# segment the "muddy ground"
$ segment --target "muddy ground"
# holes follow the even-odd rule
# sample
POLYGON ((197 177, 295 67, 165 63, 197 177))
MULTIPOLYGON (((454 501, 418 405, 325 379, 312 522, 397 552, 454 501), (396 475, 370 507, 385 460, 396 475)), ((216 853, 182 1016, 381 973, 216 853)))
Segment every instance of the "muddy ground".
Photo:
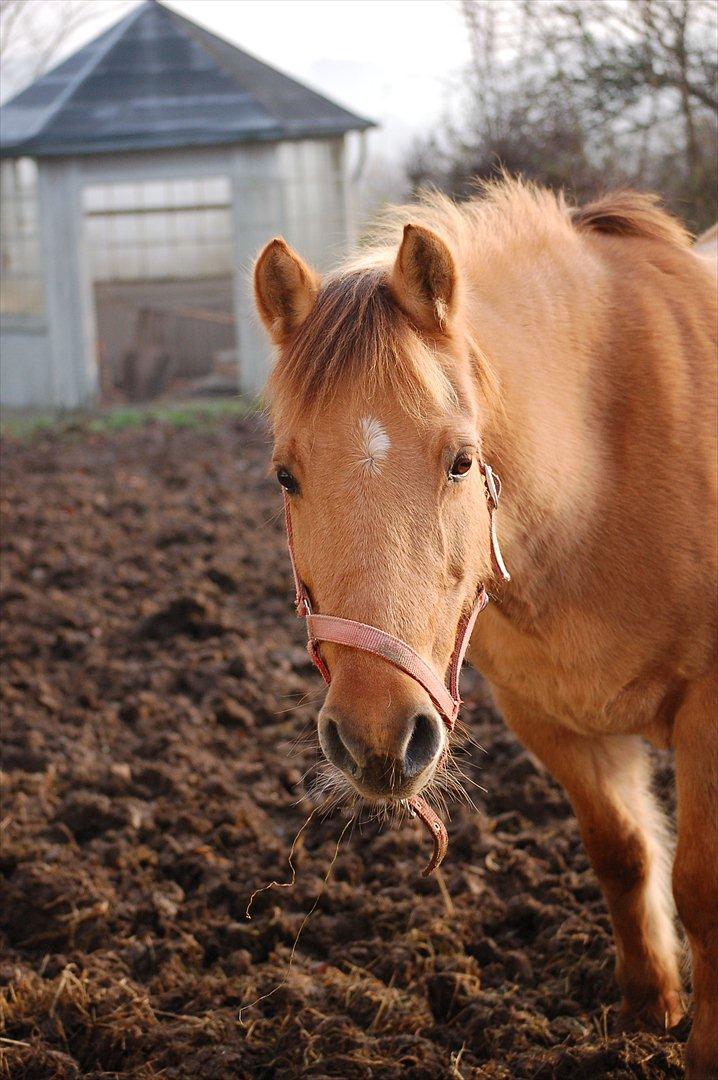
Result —
MULTIPOLYGON (((315 804, 310 789, 317 756, 313 720, 322 687, 303 650, 303 627, 291 614, 289 569, 274 482, 268 478, 265 433, 260 421, 224 420, 206 428, 178 430, 158 423, 114 433, 67 432, 4 445, 2 602, 4 609, 3 797, 0 919, 3 995, 0 1076, 21 1080, 103 1078, 434 1077, 540 1078, 679 1077, 681 1046, 672 1036, 614 1034, 613 950, 607 914, 563 794, 529 760, 495 716, 476 676, 466 678, 466 772, 487 791, 470 787, 478 810, 453 805, 449 853, 441 880, 418 877, 429 851, 416 822, 389 829, 364 821, 345 834, 328 883, 302 934, 288 979, 291 944, 321 888, 347 817, 312 818, 297 849, 297 887, 260 895, 251 922, 243 914, 252 888, 285 875, 289 843, 315 804), (242 1005, 282 984, 275 993, 237 1018, 242 1005)), ((669 766, 659 761, 659 784, 670 785, 669 766)))

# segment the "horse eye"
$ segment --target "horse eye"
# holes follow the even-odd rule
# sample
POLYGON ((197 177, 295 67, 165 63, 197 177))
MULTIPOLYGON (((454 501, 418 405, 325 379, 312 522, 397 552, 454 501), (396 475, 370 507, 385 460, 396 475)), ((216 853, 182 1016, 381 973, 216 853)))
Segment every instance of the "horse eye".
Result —
POLYGON ((455 457, 448 474, 449 481, 457 481, 463 479, 469 472, 473 463, 473 456, 466 451, 462 451, 455 457))
POLYGON ((281 466, 276 473, 278 481, 283 488, 290 494, 297 494, 299 490, 299 486, 297 480, 289 470, 281 466))

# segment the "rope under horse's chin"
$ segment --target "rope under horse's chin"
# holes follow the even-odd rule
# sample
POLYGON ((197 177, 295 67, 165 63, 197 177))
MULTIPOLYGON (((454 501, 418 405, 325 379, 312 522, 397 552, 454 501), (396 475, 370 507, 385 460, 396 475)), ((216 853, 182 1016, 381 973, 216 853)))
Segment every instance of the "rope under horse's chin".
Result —
MULTIPOLYGON (((449 668, 449 685, 439 678, 427 662, 406 643, 373 626, 331 615, 314 614, 307 589, 299 576, 295 558, 289 496, 285 490, 284 505, 288 544, 295 586, 297 615, 306 621, 308 636, 307 649, 312 660, 328 685, 332 678, 320 650, 320 642, 332 642, 378 655, 419 683, 427 693, 445 722, 449 733, 453 731, 460 707, 459 682, 461 668, 477 616, 488 605, 489 597, 484 584, 479 585, 471 611, 460 620, 449 668)), ((422 874, 427 877, 441 865, 448 848, 448 834, 443 822, 422 796, 417 794, 409 797, 404 801, 411 814, 421 821, 433 838, 434 852, 422 874)), ((479 459, 479 466, 483 477, 490 521, 490 541, 493 561, 500 577, 505 581, 511 580, 501 554, 496 531, 495 515, 501 491, 501 483, 488 464, 479 459)))

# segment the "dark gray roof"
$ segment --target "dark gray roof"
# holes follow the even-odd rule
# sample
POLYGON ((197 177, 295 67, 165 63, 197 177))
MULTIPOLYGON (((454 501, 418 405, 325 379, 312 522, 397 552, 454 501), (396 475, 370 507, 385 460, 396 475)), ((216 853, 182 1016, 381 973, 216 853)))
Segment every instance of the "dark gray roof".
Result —
POLYGON ((124 150, 141 150, 336 135, 373 126, 372 122, 354 114, 152 0, 146 0, 129 15, 39 79, 0 109, 0 153, 7 156, 71 155, 124 150))

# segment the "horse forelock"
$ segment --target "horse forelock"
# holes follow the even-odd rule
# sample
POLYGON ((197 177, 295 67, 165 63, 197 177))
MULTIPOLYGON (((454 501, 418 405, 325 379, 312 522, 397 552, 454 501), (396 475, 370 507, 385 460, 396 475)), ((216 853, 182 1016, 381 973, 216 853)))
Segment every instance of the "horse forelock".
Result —
POLYGON ((352 267, 329 278, 322 284, 314 307, 294 337, 280 352, 269 382, 269 395, 272 412, 281 414, 290 425, 311 421, 340 392, 350 392, 354 400, 368 401, 386 393, 417 422, 456 404, 456 396, 445 358, 414 330, 391 296, 388 285, 389 265, 352 267))

